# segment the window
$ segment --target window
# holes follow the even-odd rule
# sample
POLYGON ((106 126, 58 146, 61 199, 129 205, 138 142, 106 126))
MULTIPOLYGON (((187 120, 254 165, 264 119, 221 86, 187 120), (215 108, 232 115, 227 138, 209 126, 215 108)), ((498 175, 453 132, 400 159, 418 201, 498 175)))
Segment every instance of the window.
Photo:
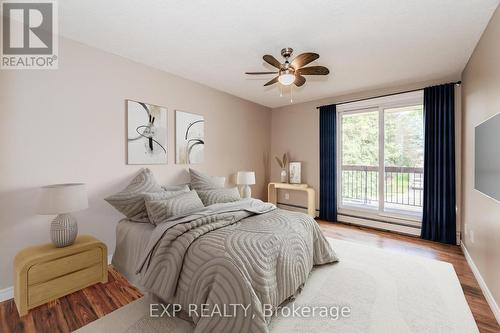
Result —
POLYGON ((379 166, 379 114, 378 110, 372 110, 370 111, 365 111, 341 114, 341 119, 342 147, 341 151, 342 169, 341 185, 342 183, 342 205, 347 205, 371 208, 379 208, 379 192, 378 188, 379 166))
POLYGON ((423 120, 423 93, 419 91, 346 104, 338 106, 338 119, 339 129, 337 138, 339 155, 338 161, 339 197, 339 213, 364 216, 382 216, 420 221, 423 201, 423 167, 424 145, 423 120))

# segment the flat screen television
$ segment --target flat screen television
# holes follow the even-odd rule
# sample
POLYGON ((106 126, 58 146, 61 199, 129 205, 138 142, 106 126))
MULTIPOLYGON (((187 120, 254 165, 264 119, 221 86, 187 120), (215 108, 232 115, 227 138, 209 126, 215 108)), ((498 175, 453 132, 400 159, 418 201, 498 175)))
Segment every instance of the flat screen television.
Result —
POLYGON ((475 127, 475 189, 492 198, 500 202, 500 112, 475 127))

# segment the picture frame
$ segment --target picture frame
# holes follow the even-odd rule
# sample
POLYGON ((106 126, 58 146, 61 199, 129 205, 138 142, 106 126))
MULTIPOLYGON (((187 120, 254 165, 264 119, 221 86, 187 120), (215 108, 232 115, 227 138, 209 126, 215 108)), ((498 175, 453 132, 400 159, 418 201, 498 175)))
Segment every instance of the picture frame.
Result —
POLYGON ((290 184, 301 184, 301 162, 290 162, 289 165, 289 180, 290 184))
POLYGON ((205 130, 205 120, 204 116, 197 114, 180 110, 175 110, 175 144, 176 164, 186 164, 190 165, 195 164, 200 164, 204 162, 205 130))
POLYGON ((142 102, 126 99, 127 129, 127 164, 132 165, 167 164, 167 160, 168 118, 167 108, 149 103, 142 102))

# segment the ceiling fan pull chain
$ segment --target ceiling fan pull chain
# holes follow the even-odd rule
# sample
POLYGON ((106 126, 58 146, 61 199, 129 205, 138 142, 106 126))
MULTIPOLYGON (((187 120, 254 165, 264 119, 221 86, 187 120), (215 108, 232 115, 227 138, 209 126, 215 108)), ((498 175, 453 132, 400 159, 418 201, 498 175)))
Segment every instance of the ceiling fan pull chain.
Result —
POLYGON ((283 87, 280 83, 280 97, 284 96, 283 95, 283 87))
POLYGON ((293 102, 293 87, 294 86, 290 85, 290 104, 294 103, 293 102))

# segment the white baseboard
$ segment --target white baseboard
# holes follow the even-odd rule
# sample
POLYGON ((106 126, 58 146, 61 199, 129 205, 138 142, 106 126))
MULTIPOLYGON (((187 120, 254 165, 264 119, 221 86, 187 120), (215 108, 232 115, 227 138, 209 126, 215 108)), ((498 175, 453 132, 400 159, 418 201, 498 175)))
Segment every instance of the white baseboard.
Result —
MULTIPOLYGON (((13 286, 11 286, 4 289, 0 290, 0 302, 2 302, 10 299, 13 298, 14 294, 14 290, 13 286)), ((107 259, 108 265, 110 265, 112 260, 113 254, 109 254, 107 259)))
MULTIPOLYGON (((277 202, 277 207, 286 210, 288 210, 300 212, 307 214, 308 214, 308 212, 307 207, 305 207, 297 205, 288 204, 279 202, 278 204, 277 202)), ((317 208, 314 216, 319 217, 319 211, 317 208)))
POLYGON ((2 302, 10 299, 13 298, 14 292, 14 290, 12 286, 11 286, 4 289, 0 290, 0 302, 2 302))
POLYGON ((466 260, 470 267, 485 297, 487 302, 491 309, 498 323, 500 324, 500 309, 484 280, 473 260, 463 242, 460 245, 466 259, 466 260))
POLYGON ((344 215, 339 214, 337 217, 338 221, 351 224, 373 228, 383 230, 391 231, 404 234, 415 236, 420 236, 420 228, 398 224, 389 223, 366 219, 344 215))

